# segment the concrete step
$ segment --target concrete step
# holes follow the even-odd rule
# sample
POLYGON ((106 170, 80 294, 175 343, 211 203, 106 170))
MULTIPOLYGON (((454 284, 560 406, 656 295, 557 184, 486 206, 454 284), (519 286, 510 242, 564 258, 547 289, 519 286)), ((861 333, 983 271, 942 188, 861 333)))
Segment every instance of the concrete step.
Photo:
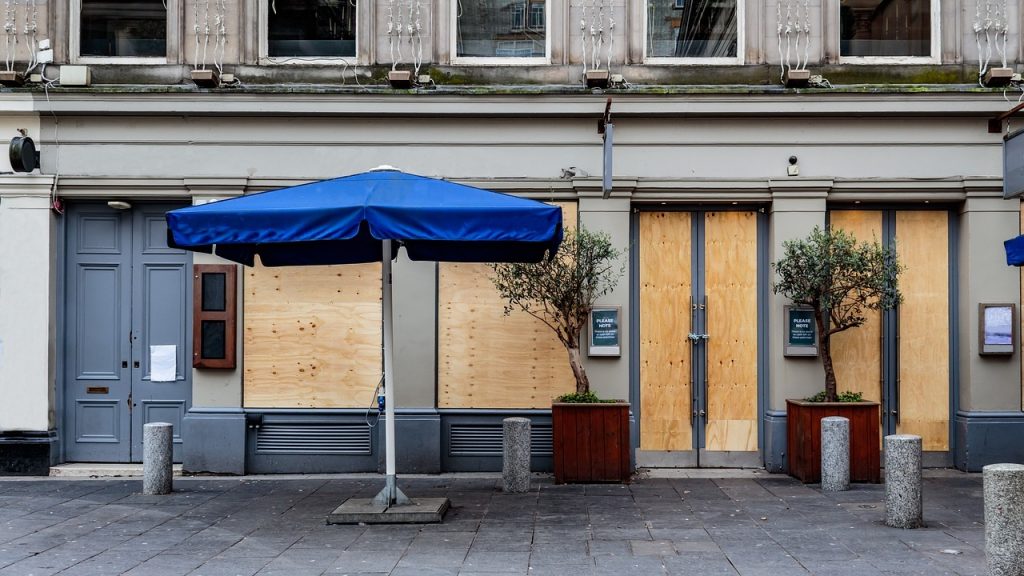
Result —
MULTIPOLYGON (((75 478, 101 478, 124 477, 143 477, 143 465, 139 463, 70 463, 51 467, 48 475, 52 477, 75 478)), ((173 476, 182 476, 182 464, 173 464, 173 476)))

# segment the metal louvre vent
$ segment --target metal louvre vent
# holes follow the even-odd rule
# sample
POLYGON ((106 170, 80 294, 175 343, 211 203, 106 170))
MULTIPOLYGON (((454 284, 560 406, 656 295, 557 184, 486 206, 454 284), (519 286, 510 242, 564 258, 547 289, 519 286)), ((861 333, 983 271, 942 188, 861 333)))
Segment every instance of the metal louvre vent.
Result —
POLYGON ((257 453, 286 454, 326 454, 371 455, 371 443, 370 428, 362 422, 340 423, 319 423, 295 422, 283 423, 265 422, 257 429, 256 448, 257 453))
MULTIPOLYGON (((450 430, 449 456, 492 456, 501 457, 503 453, 503 426, 500 422, 492 424, 468 424, 452 423, 450 430)), ((550 424, 531 424, 531 455, 536 456, 550 456, 552 452, 552 430, 550 424)))

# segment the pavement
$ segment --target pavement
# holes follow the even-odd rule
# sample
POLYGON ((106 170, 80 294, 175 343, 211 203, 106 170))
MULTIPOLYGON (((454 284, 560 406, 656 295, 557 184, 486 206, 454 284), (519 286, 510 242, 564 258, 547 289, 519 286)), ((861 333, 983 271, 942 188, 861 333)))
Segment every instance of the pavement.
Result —
POLYGON ((103 576, 121 574, 136 576, 298 576, 330 574, 407 576, 516 574, 532 576, 695 574, 700 575, 774 575, 985 574, 982 475, 926 470, 924 485, 924 529, 897 530, 884 526, 884 485, 855 484, 849 492, 827 493, 786 476, 754 471, 703 471, 699 474, 656 470, 639 475, 630 485, 554 485, 550 475, 535 475, 529 494, 503 494, 499 475, 399 476, 399 486, 411 497, 449 497, 452 507, 439 525, 326 525, 325 517, 348 497, 372 497, 384 483, 377 475, 258 477, 187 477, 175 479, 172 495, 144 497, 140 479, 0 478, 0 576, 103 576))

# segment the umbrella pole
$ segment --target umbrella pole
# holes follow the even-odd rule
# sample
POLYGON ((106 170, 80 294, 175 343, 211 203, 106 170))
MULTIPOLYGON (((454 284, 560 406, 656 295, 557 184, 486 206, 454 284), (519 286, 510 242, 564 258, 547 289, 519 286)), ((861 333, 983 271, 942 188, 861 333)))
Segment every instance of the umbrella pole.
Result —
POLYGON ((383 355, 384 361, 385 421, 385 441, 386 481, 385 486, 374 499, 376 503, 388 506, 399 504, 408 504, 409 500, 396 485, 395 430, 395 413, 393 355, 392 274, 392 240, 383 240, 382 269, 383 355))

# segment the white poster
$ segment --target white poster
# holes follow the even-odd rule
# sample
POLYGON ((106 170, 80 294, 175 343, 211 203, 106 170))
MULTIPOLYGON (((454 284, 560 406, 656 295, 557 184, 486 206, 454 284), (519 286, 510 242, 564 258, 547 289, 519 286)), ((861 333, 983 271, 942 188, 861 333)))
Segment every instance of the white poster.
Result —
POLYGON ((150 356, 151 378, 151 382, 173 382, 176 378, 176 345, 155 345, 150 347, 150 356))

